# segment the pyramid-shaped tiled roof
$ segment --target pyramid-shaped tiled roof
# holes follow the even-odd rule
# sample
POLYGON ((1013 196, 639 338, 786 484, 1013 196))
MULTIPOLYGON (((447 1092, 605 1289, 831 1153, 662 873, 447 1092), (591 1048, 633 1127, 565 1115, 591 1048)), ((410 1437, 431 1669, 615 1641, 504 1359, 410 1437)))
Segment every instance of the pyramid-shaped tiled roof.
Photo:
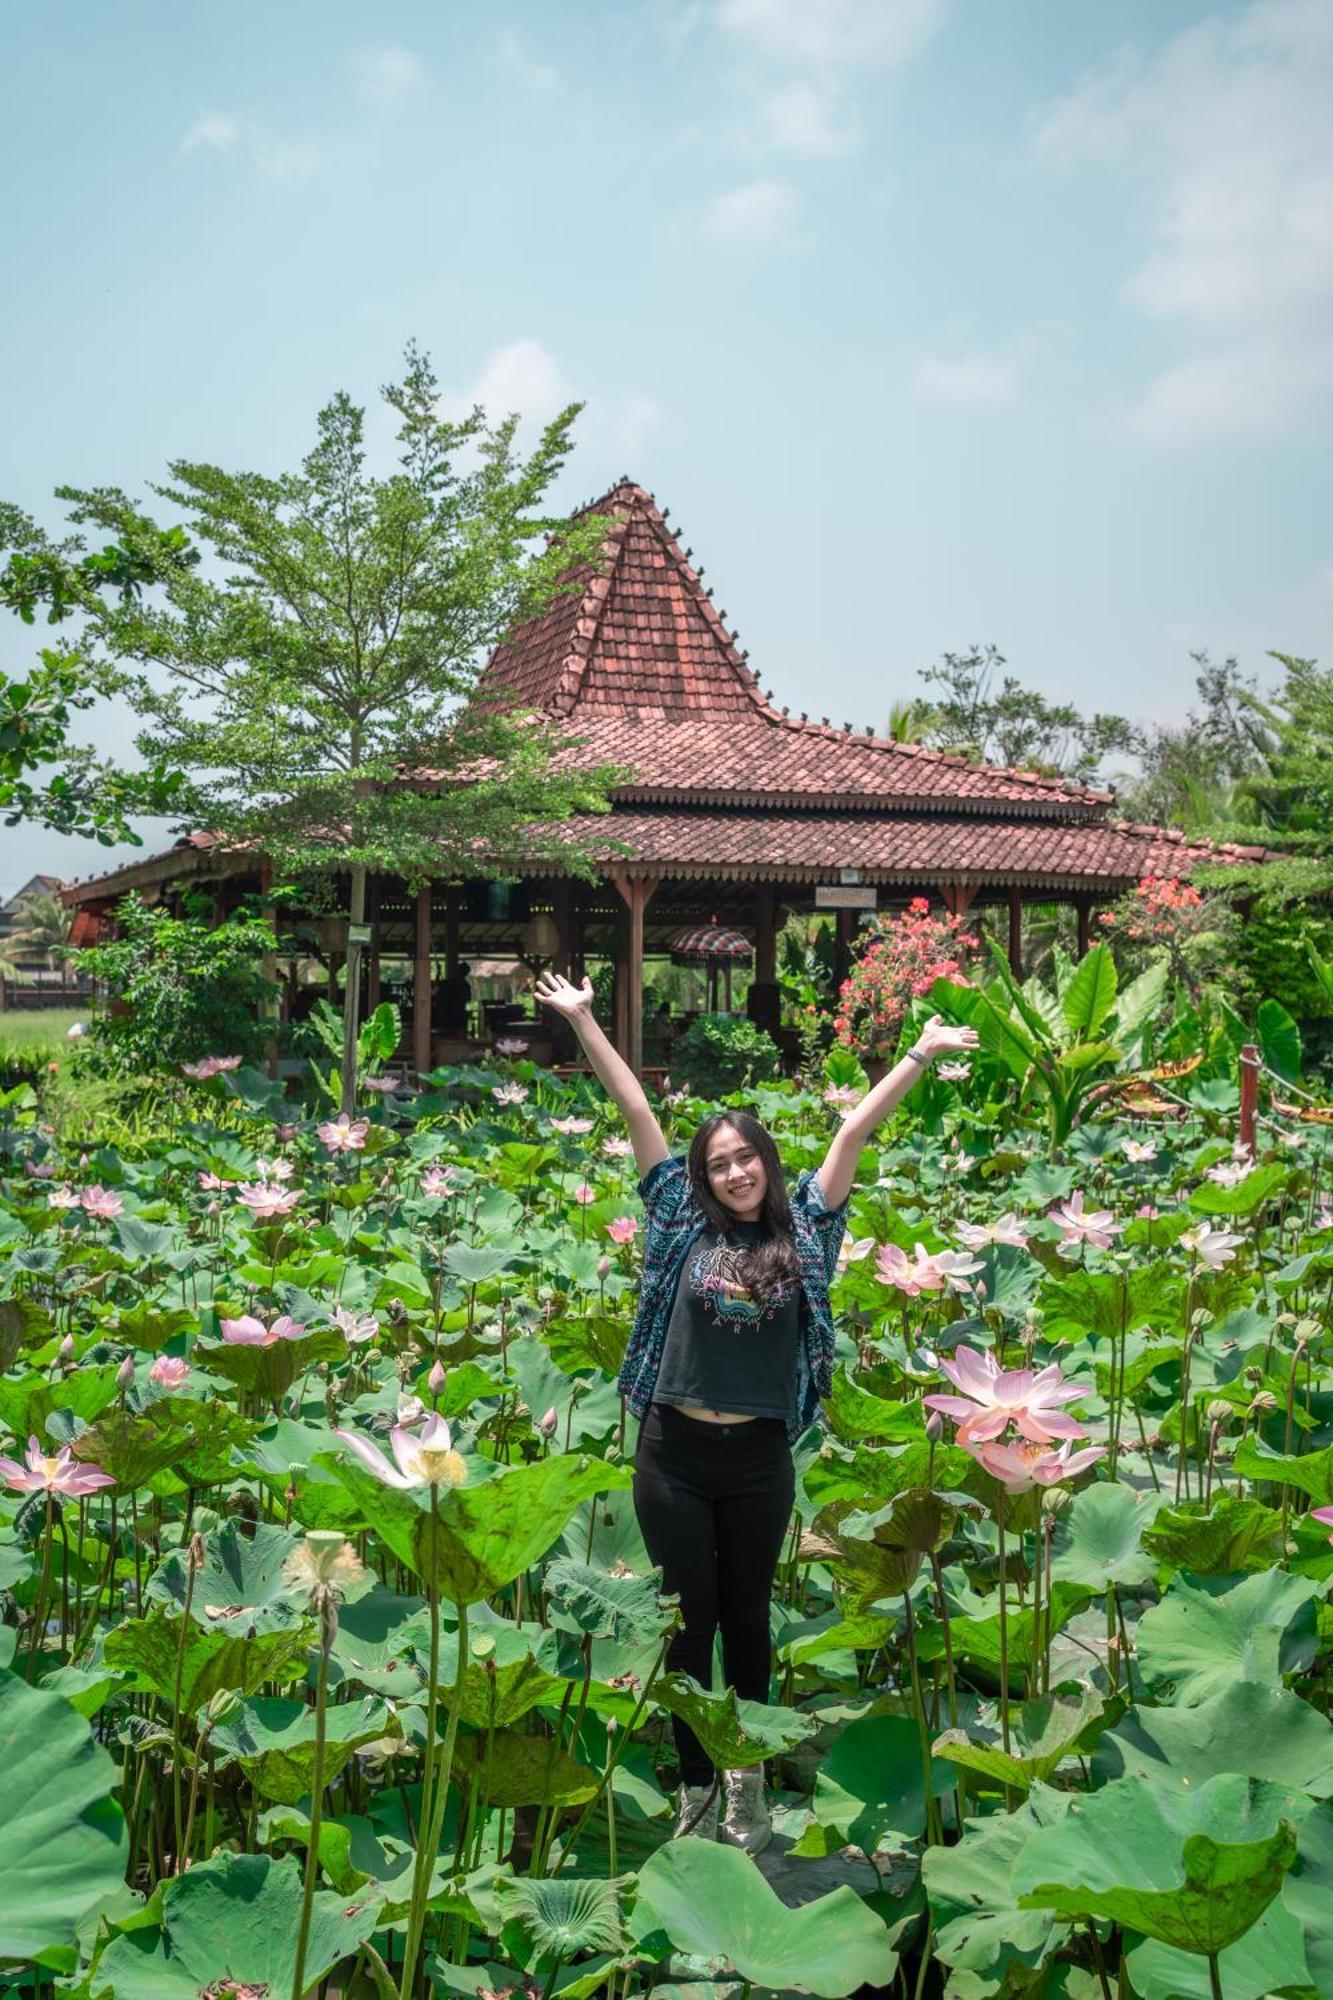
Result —
POLYGON ((481 682, 482 692, 541 712, 579 739, 565 759, 580 764, 613 763, 634 771, 633 781, 615 788, 618 799, 768 805, 886 806, 976 812, 995 808, 1072 818, 1101 817, 1112 796, 1042 774, 1011 770, 790 715, 767 697, 654 496, 625 479, 579 512, 604 514, 608 523, 601 569, 584 568, 581 593, 569 592, 494 652, 481 682))

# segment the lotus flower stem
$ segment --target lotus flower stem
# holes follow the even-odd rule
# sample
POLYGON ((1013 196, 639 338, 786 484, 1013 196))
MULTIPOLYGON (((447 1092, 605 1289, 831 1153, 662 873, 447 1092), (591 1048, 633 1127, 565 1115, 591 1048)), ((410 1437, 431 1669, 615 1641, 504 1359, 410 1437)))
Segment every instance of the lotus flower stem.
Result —
POLYGON ((909 1588, 903 1595, 913 1716, 917 1726, 922 1765, 926 1845, 942 1844, 942 1830, 939 1825, 936 1805, 932 1794, 930 1740, 918 1663, 914 1617, 909 1588))
POLYGON ((999 1694, 1002 1746, 1007 1756, 1010 1750, 1008 1648, 1005 1513, 1005 1493, 1002 1485, 998 1493, 997 1510, 999 1588, 999 1694))
POLYGON ((317 1594, 317 1604, 320 1614, 320 1653, 316 1697, 316 1727, 311 1785, 311 1806, 302 1907, 297 1941, 291 2000, 303 2000, 305 1989, 304 1972, 319 1864, 319 1840, 321 1823, 326 1739, 326 1703, 328 1664, 337 1622, 332 1590, 326 1588, 317 1594))
POLYGON ((561 1848, 560 1856, 550 1874, 550 1879, 554 1879, 575 1849, 578 1837, 604 1790, 610 1783, 615 1769, 647 1704, 653 1687, 664 1663, 670 1633, 663 1637, 661 1649, 650 1673, 640 1692, 628 1722, 616 1732, 615 1744, 595 1793, 586 1803, 561 1848))
MULTIPOLYGON (((423 1789, 421 1826, 400 1993, 400 2000, 409 2000, 425 1922, 425 1904, 433 1856, 438 1852, 461 1710, 468 1645, 467 1605, 461 1600, 454 1605, 457 1617, 457 1644, 455 1676, 443 1748, 436 1765, 428 1822, 426 1795, 423 1789)), ((435 1669, 438 1663, 438 1595, 432 1587, 436 1625, 433 1629, 433 1662, 430 1706, 433 1712, 435 1693, 435 1669)), ((432 1507, 436 1505, 436 1488, 432 1487, 432 1507)))
POLYGON ((176 1873, 184 1872, 185 1856, 181 1775, 181 1702, 186 1642, 191 1621, 191 1606, 198 1566, 194 1558, 195 1551, 192 1545, 187 1558, 186 1592, 177 1650, 172 1709, 172 1751, 174 1815, 176 1846, 176 1873))
POLYGON ((1028 1684, 1029 1700, 1040 1694, 1042 1654, 1043 1609, 1041 1544, 1043 1539, 1042 1516, 1039 1510, 1033 1537, 1033 1558, 1032 1575, 1033 1593, 1032 1616, 1032 1644, 1029 1663, 1028 1684))
POLYGON ((26 1678, 31 1682, 34 1678, 41 1651, 45 1628, 50 1586, 53 1533, 53 1494, 48 1489, 46 1496, 42 1570, 37 1599, 31 1643, 26 1666, 26 1678))

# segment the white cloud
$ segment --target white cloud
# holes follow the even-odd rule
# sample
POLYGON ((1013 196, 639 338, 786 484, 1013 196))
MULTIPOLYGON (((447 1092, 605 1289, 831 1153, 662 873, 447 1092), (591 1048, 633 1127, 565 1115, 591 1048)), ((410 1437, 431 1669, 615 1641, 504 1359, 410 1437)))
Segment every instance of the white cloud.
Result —
POLYGON ((188 153, 202 147, 217 151, 224 151, 234 145, 239 137, 241 128, 237 120, 227 114, 208 112, 197 117, 183 136, 180 149, 182 153, 188 153))
POLYGON ((933 35, 945 16, 945 0, 717 0, 716 20, 719 27, 739 43, 764 56, 796 66, 851 65, 893 67, 913 57, 933 35))
POLYGON ((951 358, 935 353, 922 358, 914 376, 914 391, 919 399, 956 406, 977 407, 994 407, 1012 403, 1018 395, 1020 364, 1017 355, 1006 356, 975 351, 951 358))
POLYGON ((855 126, 840 108, 834 89, 798 79, 771 91, 762 105, 762 143, 802 158, 830 158, 847 150, 856 140, 855 126))
POLYGON ((357 50, 349 59, 349 66, 360 94, 370 102, 383 106, 395 105, 422 88, 425 81, 425 70, 419 58, 411 51, 397 44, 383 44, 357 50))
POLYGON ((530 52, 516 30, 511 26, 505 29, 500 42, 500 59, 527 87, 539 91, 550 91, 559 87, 560 78, 556 69, 537 60, 530 52))
POLYGON ((578 400, 553 357, 533 338, 521 338, 495 350, 484 363, 471 388, 463 395, 447 395, 441 398, 442 412, 456 422, 479 403, 492 426, 512 412, 519 413, 523 427, 541 428, 570 402, 578 400))
POLYGON ((746 249, 771 247, 791 241, 797 203, 791 190, 780 182, 760 180, 742 185, 718 197, 708 211, 705 224, 708 234, 718 241, 746 249))
POLYGON ((1142 437, 1175 442, 1266 436, 1287 429, 1333 386, 1333 26, 1328 0, 1253 0, 1243 11, 1212 16, 1181 32, 1151 55, 1125 49, 1050 110, 1035 135, 1034 156, 1042 164, 1066 167, 1092 162, 1123 171, 1144 205, 1150 234, 1146 255, 1121 284, 1126 305, 1187 333, 1192 347, 1151 381, 1132 414, 1131 427, 1142 437))
POLYGON ((259 139, 254 146, 254 166, 260 177, 277 185, 294 186, 308 182, 318 173, 326 162, 327 150, 320 141, 312 139, 290 141, 267 139, 259 139))

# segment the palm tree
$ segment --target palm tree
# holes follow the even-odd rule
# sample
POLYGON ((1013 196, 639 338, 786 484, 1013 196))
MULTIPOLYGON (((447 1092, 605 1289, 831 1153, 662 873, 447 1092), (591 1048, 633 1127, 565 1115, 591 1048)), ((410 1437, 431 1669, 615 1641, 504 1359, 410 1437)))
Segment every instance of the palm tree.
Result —
POLYGON ((5 1011, 6 997, 6 989, 8 985, 27 985, 32 983, 32 975, 17 963, 11 952, 8 940, 0 940, 0 1012, 5 1011))
POLYGON ((891 704, 884 735, 890 740, 906 744, 916 744, 922 742, 930 722, 929 705, 907 696, 891 704))
POLYGON ((62 983, 66 983, 71 954, 70 939, 74 912, 50 891, 32 891, 21 899, 14 911, 19 923, 6 940, 8 950, 39 958, 50 968, 62 966, 62 983))

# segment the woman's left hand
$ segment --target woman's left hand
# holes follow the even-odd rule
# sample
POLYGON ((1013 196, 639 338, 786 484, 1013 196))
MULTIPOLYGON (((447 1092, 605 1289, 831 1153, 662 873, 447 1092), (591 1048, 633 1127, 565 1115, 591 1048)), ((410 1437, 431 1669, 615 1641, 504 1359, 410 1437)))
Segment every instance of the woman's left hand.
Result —
POLYGON ((976 1030, 970 1026, 948 1024, 937 1013, 929 1019, 917 1037, 915 1045, 920 1052, 930 1058, 973 1050, 979 1046, 979 1038, 976 1030))

